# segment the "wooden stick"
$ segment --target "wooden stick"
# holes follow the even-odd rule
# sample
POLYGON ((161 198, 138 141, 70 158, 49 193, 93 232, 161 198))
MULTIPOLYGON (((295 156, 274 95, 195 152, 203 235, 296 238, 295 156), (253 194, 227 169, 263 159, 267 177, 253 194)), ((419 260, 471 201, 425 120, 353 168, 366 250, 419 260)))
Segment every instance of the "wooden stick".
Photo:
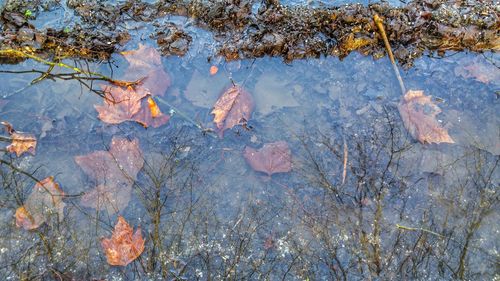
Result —
POLYGON ((379 32, 383 39, 385 47, 392 64, 394 72, 397 78, 403 95, 406 93, 406 89, 404 85, 403 81, 398 68, 395 62, 391 47, 390 45, 384 28, 383 21, 375 12, 374 17, 374 21, 379 30, 379 32))

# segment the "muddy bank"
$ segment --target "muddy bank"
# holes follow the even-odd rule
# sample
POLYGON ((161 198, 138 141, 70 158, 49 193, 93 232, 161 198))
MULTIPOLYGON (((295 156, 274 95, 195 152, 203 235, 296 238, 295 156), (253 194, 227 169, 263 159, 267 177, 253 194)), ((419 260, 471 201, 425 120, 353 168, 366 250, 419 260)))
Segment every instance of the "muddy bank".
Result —
POLYGON ((394 8, 380 2, 366 6, 355 4, 329 8, 291 7, 280 5, 278 1, 236 1, 159 1, 153 4, 131 1, 114 5, 99 1, 83 1, 73 0, 63 4, 49 1, 7 1, 2 10, 0 43, 2 48, 24 49, 38 53, 49 53, 64 57, 76 57, 105 59, 130 38, 130 34, 123 23, 133 21, 155 25, 155 31, 149 35, 155 39, 164 55, 184 55, 189 49, 192 39, 189 34, 173 23, 161 24, 161 20, 170 15, 191 17, 197 25, 211 32, 217 45, 216 55, 221 55, 227 60, 271 56, 282 57, 287 61, 311 57, 328 56, 344 57, 354 50, 377 58, 384 55, 384 47, 373 20, 373 15, 377 12, 384 20, 387 33, 397 59, 405 66, 411 66, 413 60, 427 51, 435 51, 442 55, 447 50, 460 51, 464 50, 479 51, 500 50, 499 27, 499 8, 490 1, 486 3, 475 1, 471 2, 415 1, 402 8, 394 8), (75 14, 80 21, 71 28, 48 28, 38 31, 30 22, 39 12, 57 8, 58 4, 75 14))

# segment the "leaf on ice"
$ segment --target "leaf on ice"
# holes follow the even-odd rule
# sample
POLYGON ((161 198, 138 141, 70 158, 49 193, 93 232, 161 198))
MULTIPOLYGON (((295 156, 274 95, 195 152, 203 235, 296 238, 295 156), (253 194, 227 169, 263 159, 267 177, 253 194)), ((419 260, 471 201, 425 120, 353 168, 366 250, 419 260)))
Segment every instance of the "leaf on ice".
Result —
POLYGON ((421 143, 455 143, 449 135, 446 129, 442 128, 435 117, 441 112, 440 108, 431 101, 431 96, 425 96, 422 90, 409 90, 402 98, 398 105, 398 109, 405 126, 411 135, 421 143))
POLYGON ((103 238, 101 241, 101 245, 106 255, 108 264, 120 266, 125 266, 140 256, 144 249, 145 240, 142 237, 140 226, 134 233, 132 228, 121 215, 119 216, 113 232, 111 238, 103 238))
POLYGON ((291 152, 289 147, 287 143, 283 141, 279 141, 277 142, 264 144, 262 148, 258 150, 250 147, 246 147, 244 151, 244 157, 249 165, 256 171, 264 172, 269 176, 275 173, 282 173, 291 171, 292 165, 291 152))
POLYGON ((36 148, 37 142, 36 137, 32 134, 22 132, 18 132, 14 130, 12 125, 7 122, 0 122, 1 124, 5 126, 6 130, 10 136, 12 140, 11 144, 6 147, 7 152, 16 153, 17 157, 21 155, 26 152, 30 153, 34 156, 36 148))
POLYGON ((214 122, 222 138, 224 130, 229 129, 237 125, 245 124, 250 118, 254 107, 254 103, 251 95, 240 86, 232 86, 223 93, 216 102, 212 111, 211 114, 214 114, 214 122))
POLYGON ((23 205, 17 209, 15 214, 16 224, 17 227, 21 227, 27 230, 36 229, 49 219, 50 215, 57 215, 60 222, 64 217, 64 210, 65 204, 62 200, 64 196, 64 193, 56 182, 52 176, 46 178, 35 185, 32 191, 23 205))

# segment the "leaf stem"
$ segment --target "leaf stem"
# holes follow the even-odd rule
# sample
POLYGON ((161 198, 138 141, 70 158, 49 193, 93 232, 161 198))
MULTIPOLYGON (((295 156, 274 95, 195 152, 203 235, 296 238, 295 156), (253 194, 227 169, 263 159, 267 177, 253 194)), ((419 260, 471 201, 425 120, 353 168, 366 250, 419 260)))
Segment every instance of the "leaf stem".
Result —
POLYGON ((406 89, 398 68, 395 62, 391 47, 390 45, 384 28, 383 21, 378 14, 374 13, 374 21, 377 26, 379 30, 379 32, 383 39, 385 47, 389 57, 395 74, 398 80, 399 84, 401 90, 403 95, 406 93, 406 89))

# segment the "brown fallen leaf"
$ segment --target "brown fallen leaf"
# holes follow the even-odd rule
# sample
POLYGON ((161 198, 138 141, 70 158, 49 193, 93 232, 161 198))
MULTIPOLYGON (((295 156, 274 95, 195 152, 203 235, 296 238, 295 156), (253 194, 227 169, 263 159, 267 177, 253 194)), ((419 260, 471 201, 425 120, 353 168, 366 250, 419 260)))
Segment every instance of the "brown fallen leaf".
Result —
POLYGON ((161 62, 161 55, 155 48, 141 44, 139 44, 138 50, 125 51, 121 53, 130 64, 128 69, 124 78, 126 80, 135 80, 143 78, 140 83, 135 90, 146 89, 154 96, 163 96, 166 90, 171 85, 171 80, 169 76, 165 71, 161 62))
POLYGON ((34 156, 36 148, 37 142, 36 137, 32 134, 21 132, 16 132, 11 124, 7 122, 0 122, 0 124, 4 125, 9 135, 12 140, 11 144, 6 147, 7 152, 16 153, 17 157, 21 155, 26 152, 30 153, 34 156))
POLYGON ((279 141, 277 142, 264 144, 262 148, 258 150, 250 147, 245 147, 244 153, 243 155, 247 162, 254 170, 266 173, 269 177, 270 176, 275 173, 282 173, 291 171, 292 165, 291 153, 290 149, 288 145, 285 141, 279 141))
POLYGON ((449 135, 446 129, 442 128, 441 126, 435 118, 441 111, 439 107, 433 103, 430 96, 425 96, 423 91, 417 90, 408 90, 398 105, 398 109, 405 126, 411 135, 421 143, 455 143, 449 135))
POLYGON ((97 187, 84 195, 81 200, 82 205, 100 210, 105 209, 111 214, 115 213, 122 210, 127 206, 131 196, 131 188, 137 177, 138 172, 142 169, 144 162, 142 151, 140 149, 138 140, 129 141, 123 138, 113 137, 109 151, 98 151, 82 156, 76 156, 75 161, 87 175, 96 180, 97 187))
POLYGON ((133 234, 133 229, 122 216, 119 216, 113 232, 111 238, 102 238, 101 243, 106 255, 108 264, 120 266, 125 266, 140 256, 144 249, 145 240, 142 237, 140 226, 133 234))
POLYGON ((114 124, 118 124, 127 121, 133 120, 133 116, 141 110, 141 100, 150 94, 146 91, 142 91, 138 92, 131 88, 126 89, 116 86, 104 86, 103 89, 105 93, 104 105, 101 106, 97 105, 94 106, 99 114, 98 118, 107 123, 114 124))
POLYGON ((160 109, 152 98, 150 93, 147 89, 137 88, 129 88, 125 89, 117 86, 105 86, 104 88, 105 96, 104 105, 94 105, 99 114, 98 118, 105 122, 111 124, 118 124, 127 121, 134 121, 139 123, 145 127, 151 126, 154 127, 158 127, 168 122, 170 117, 161 113, 160 109))
POLYGON ((46 178, 35 185, 32 191, 23 205, 17 209, 15 214, 16 224, 17 227, 21 227, 27 230, 35 229, 47 221, 50 216, 57 213, 60 222, 64 217, 64 210, 65 204, 62 200, 64 196, 64 193, 56 182, 52 176, 46 178))
POLYGON ((223 93, 216 102, 212 111, 211 114, 214 114, 214 122, 216 125, 219 132, 219 136, 222 137, 224 130, 229 129, 237 125, 243 125, 250 119, 254 106, 253 97, 245 90, 239 86, 232 86, 223 93))

